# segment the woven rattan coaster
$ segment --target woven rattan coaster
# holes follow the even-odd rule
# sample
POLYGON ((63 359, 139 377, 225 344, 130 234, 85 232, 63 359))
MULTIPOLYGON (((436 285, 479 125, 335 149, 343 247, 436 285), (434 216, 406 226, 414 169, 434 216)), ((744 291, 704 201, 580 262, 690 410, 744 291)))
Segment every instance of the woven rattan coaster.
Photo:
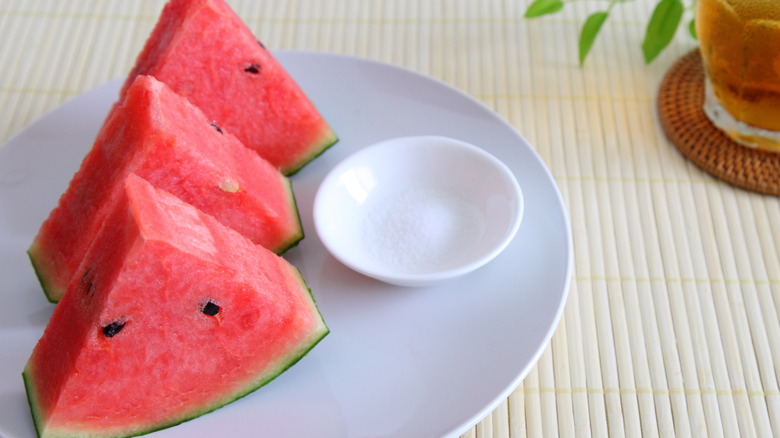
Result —
POLYGON ((704 98, 704 73, 699 52, 694 50, 677 61, 666 74, 660 86, 657 103, 660 122, 668 138, 681 153, 698 166, 716 177, 740 187, 767 194, 780 195, 780 153, 767 152, 748 148, 733 141, 711 123, 702 109, 704 98))

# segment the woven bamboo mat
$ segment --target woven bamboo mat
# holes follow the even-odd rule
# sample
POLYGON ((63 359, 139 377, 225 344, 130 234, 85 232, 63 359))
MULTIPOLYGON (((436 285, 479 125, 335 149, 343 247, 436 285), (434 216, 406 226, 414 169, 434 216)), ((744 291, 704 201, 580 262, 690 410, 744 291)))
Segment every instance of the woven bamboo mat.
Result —
MULTIPOLYGON (((571 217, 575 255, 574 277, 565 313, 549 346, 525 380, 497 409, 464 435, 468 437, 608 436, 780 436, 780 250, 780 199, 739 189, 715 179, 685 159, 664 137, 655 114, 655 95, 666 70, 696 45, 685 32, 679 32, 670 49, 648 67, 642 62, 640 48, 644 25, 655 2, 643 0, 616 5, 584 68, 577 65, 576 43, 581 22, 600 4, 568 3, 563 13, 531 21, 522 18, 527 1, 405 0, 386 2, 376 0, 284 1, 228 0, 268 47, 343 53, 395 63, 452 84, 491 106, 527 137, 547 163, 562 192, 571 217)), ((0 142, 5 140, 51 108, 76 95, 126 73, 156 20, 162 1, 91 0, 47 1, 0 0, 0 142)))

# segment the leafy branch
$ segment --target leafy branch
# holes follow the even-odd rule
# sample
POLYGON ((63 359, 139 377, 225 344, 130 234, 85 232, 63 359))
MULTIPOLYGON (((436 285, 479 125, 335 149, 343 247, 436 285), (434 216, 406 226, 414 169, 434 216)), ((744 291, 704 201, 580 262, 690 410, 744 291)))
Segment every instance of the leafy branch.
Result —
MULTIPOLYGON (((645 29, 645 35, 641 46, 645 62, 649 64, 669 45, 682 21, 685 8, 682 0, 658 0, 645 29)), ((579 64, 583 64, 597 37, 614 6, 619 3, 624 3, 631 0, 604 0, 609 3, 606 9, 593 13, 588 16, 581 29, 578 45, 579 53, 579 64)), ((526 10, 524 18, 534 18, 558 12, 562 10, 565 4, 575 0, 533 0, 526 10)), ((688 29, 691 35, 696 38, 694 19, 691 19, 688 25, 688 29)))

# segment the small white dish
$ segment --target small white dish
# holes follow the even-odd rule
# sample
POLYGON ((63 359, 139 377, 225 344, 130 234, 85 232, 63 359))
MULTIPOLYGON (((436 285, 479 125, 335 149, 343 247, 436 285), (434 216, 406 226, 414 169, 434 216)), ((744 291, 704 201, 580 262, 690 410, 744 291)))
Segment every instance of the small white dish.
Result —
POLYGON ((396 137, 364 148, 349 156, 330 171, 323 180, 315 196, 313 212, 315 228, 323 244, 334 257, 355 271, 387 283, 404 286, 426 286, 468 273, 486 264, 501 252, 516 234, 522 219, 524 203, 521 189, 509 168, 485 150, 463 141, 441 136, 396 137))

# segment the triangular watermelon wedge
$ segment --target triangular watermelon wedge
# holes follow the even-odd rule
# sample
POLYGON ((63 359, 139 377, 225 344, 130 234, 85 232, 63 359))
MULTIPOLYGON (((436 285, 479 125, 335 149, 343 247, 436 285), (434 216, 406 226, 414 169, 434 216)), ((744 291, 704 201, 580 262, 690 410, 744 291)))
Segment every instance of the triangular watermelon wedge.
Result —
POLYGON ((48 299, 53 302, 58 301, 105 217, 106 207, 119 192, 125 175, 133 172, 199 208, 258 243, 279 254, 304 237, 290 181, 273 166, 245 147, 225 129, 213 124, 199 109, 152 77, 138 75, 126 93, 123 101, 115 105, 101 129, 93 146, 56 207, 42 226, 30 248, 29 255, 48 299))
POLYGON ((253 149, 287 175, 291 175, 338 140, 329 125, 294 80, 257 39, 237 14, 222 0, 171 0, 164 8, 153 30, 128 77, 122 92, 128 88, 136 75, 152 75, 195 104, 212 120, 236 135, 245 145, 253 149))
POLYGON ((130 174, 110 214, 57 307, 30 358, 23 374, 35 425, 40 436, 131 436, 174 425, 218 408, 261 387, 303 357, 329 332, 300 273, 282 258, 261 247, 188 204, 130 174))

